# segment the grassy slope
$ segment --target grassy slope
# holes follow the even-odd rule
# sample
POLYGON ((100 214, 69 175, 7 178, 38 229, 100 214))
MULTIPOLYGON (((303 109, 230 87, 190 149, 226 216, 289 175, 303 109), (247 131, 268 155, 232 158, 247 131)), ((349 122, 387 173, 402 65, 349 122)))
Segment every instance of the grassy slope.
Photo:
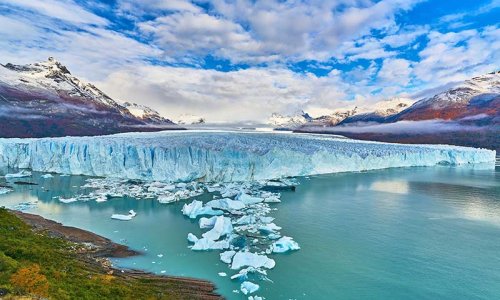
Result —
POLYGON ((41 274, 45 275, 49 283, 49 298, 54 299, 177 299, 188 298, 180 293, 175 283, 168 283, 152 278, 132 278, 124 276, 106 275, 105 269, 97 264, 87 263, 83 260, 78 258, 76 251, 77 245, 64 240, 33 232, 30 227, 5 209, 0 208, 0 287, 13 292, 14 288, 10 282, 11 275, 21 268, 36 264, 41 266, 41 274))

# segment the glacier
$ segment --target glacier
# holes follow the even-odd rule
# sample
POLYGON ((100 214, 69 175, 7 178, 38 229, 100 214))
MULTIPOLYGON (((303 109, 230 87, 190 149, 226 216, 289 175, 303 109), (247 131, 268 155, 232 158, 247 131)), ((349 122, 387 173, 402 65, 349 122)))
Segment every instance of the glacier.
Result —
POLYGON ((154 181, 185 182, 195 181, 218 182, 261 180, 294 176, 304 176, 339 172, 362 171, 395 167, 432 166, 440 164, 454 165, 484 163, 494 164, 496 152, 491 150, 444 145, 418 145, 396 144, 353 140, 323 135, 284 133, 207 131, 187 131, 182 132, 129 133, 104 136, 25 139, 0 139, 0 167, 28 169, 41 172, 109 177, 154 181))

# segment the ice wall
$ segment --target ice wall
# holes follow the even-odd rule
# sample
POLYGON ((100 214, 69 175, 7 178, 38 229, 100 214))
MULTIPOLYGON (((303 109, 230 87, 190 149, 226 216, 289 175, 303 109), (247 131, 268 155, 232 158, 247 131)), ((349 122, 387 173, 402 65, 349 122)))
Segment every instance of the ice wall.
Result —
POLYGON ((0 167, 29 168, 36 171, 150 180, 171 181, 190 181, 194 180, 215 181, 234 181, 267 179, 283 177, 379 169, 392 167, 431 166, 439 164, 457 165, 462 164, 489 163, 494 164, 496 152, 490 150, 441 145, 407 145, 340 139, 332 137, 302 134, 223 132, 187 132, 133 133, 94 137, 75 137, 32 139, 0 139, 0 167))

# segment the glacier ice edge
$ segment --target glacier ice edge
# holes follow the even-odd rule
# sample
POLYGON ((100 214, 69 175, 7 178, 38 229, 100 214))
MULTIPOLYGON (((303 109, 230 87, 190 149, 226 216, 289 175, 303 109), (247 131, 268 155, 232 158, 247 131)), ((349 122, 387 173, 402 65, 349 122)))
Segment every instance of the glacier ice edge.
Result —
POLYGON ((92 137, 75 137, 28 139, 0 139, 0 168, 26 168, 35 171, 79 175, 100 176, 133 179, 167 181, 236 181, 259 180, 296 176, 303 176, 342 172, 362 171, 397 167, 430 166, 441 164, 455 165, 485 163, 490 163, 494 166, 496 152, 491 150, 442 145, 410 145, 339 139, 333 137, 302 134, 254 133, 234 132, 205 132, 184 132, 134 133, 92 137))

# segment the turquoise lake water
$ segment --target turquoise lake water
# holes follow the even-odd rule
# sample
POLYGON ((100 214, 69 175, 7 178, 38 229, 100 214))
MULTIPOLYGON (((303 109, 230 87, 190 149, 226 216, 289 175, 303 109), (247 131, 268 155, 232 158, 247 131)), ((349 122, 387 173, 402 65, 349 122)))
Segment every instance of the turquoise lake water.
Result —
MULTIPOLYGON (((282 203, 272 205, 276 210, 269 215, 276 218, 275 223, 282 227, 281 233, 294 238, 301 245, 301 250, 289 254, 271 255, 277 266, 267 274, 273 282, 259 282, 261 289, 255 294, 271 299, 499 299, 500 293, 500 168, 440 167, 406 168, 316 176, 298 179, 299 184, 295 192, 282 192, 282 203)), ((190 232, 200 235, 198 223, 183 216, 180 211, 184 202, 163 205, 153 199, 143 200, 120 198, 101 203, 91 201, 65 204, 52 197, 59 196, 69 197, 81 192, 86 177, 80 176, 61 176, 45 179, 35 172, 30 180, 39 184, 34 186, 14 185, 14 192, 0 196, 0 206, 11 207, 21 202, 39 200, 37 207, 27 211, 73 226, 92 231, 144 252, 142 256, 113 261, 118 267, 142 269, 158 273, 204 278, 216 283, 219 292, 229 299, 247 299, 243 295, 232 292, 239 289, 239 283, 217 275, 219 271, 234 274, 220 261, 218 252, 194 252, 187 248, 186 236, 190 232), (138 214, 133 220, 126 222, 109 219, 112 213, 124 213, 133 208, 138 214)))

